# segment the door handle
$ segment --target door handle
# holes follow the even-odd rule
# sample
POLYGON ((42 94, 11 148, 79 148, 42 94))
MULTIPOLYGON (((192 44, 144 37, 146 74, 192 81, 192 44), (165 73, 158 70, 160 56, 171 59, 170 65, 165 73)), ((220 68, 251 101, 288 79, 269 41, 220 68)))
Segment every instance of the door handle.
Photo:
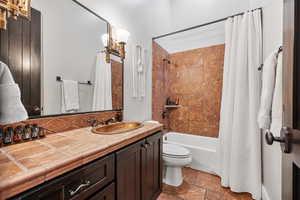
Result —
POLYGON ((281 144, 281 148, 283 152, 288 154, 291 153, 293 141, 293 134, 292 129, 287 127, 283 127, 281 130, 281 135, 280 137, 276 137, 269 131, 268 130, 265 136, 267 144, 271 145, 275 142, 279 142, 281 144))

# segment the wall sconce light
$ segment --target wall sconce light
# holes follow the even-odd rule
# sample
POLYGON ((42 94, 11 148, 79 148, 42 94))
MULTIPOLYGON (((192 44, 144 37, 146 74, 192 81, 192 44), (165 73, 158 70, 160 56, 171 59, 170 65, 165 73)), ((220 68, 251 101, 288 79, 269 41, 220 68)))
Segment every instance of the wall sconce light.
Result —
POLYGON ((2 29, 6 30, 7 28, 7 20, 8 18, 12 18, 16 20, 19 16, 23 16, 27 18, 30 18, 31 4, 31 0, 0 0, 0 29, 2 29))
POLYGON ((110 62, 110 54, 112 54, 118 56, 123 60, 126 58, 125 46, 128 41, 130 34, 129 32, 123 29, 115 29, 114 27, 110 26, 109 27, 109 33, 102 36, 102 41, 105 47, 106 56, 106 60, 109 64, 110 62))

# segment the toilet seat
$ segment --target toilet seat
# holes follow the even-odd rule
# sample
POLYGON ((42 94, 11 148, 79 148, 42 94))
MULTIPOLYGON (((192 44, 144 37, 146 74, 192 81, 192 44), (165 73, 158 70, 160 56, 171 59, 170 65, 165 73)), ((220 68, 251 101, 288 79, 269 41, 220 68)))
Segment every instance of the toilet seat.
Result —
POLYGON ((190 157, 191 155, 190 151, 187 149, 178 145, 166 143, 164 143, 163 146, 163 155, 164 157, 180 159, 185 159, 190 157))

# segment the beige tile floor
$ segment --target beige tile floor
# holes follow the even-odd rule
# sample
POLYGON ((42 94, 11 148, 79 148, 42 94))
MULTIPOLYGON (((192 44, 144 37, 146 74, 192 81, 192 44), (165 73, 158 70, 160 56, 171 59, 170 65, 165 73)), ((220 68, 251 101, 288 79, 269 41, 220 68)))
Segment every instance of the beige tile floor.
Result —
POLYGON ((242 193, 240 194, 232 192, 227 188, 223 188, 221 185, 221 179, 217 176, 213 175, 200 171, 195 170, 188 168, 184 168, 183 171, 184 177, 184 181, 182 185, 178 188, 169 186, 164 184, 163 192, 157 200, 252 200, 251 195, 246 193, 242 193))

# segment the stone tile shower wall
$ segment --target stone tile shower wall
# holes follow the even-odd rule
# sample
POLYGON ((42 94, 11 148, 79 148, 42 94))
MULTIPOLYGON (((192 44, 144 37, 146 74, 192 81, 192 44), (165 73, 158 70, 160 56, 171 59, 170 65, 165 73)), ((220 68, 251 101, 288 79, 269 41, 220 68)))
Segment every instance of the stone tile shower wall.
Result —
MULTIPOLYGON (((153 104, 155 105, 157 101, 161 104, 161 100, 155 99, 158 95, 174 99, 178 97, 182 106, 181 108, 169 110, 169 113, 167 122, 169 130, 172 131, 210 137, 218 137, 220 114, 221 98, 223 71, 225 45, 218 45, 209 47, 181 52, 169 55, 171 62, 166 68, 164 80, 165 80, 165 95, 160 95, 164 92, 155 89, 155 85, 153 88, 153 104)), ((153 59, 160 58, 155 51, 153 53, 153 59)), ((153 110, 153 116, 158 116, 157 108, 153 110)), ((157 70, 158 65, 153 64, 153 71, 157 70)), ((153 83, 157 82, 155 76, 153 76, 153 83)), ((155 47, 153 51, 157 50, 155 47)))

